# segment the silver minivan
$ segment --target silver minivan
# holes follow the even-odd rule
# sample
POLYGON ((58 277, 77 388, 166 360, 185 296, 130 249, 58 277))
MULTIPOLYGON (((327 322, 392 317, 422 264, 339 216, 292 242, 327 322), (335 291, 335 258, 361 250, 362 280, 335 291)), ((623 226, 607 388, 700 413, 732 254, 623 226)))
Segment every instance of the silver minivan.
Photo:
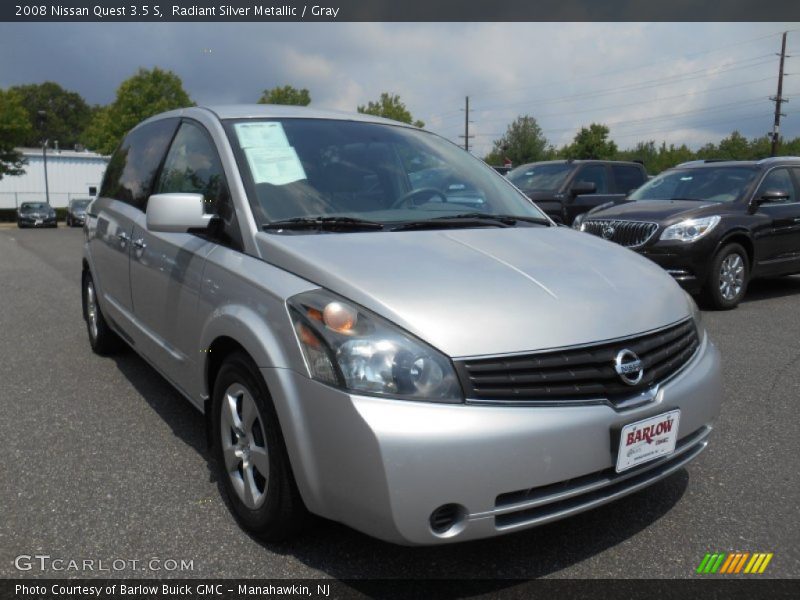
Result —
POLYGON ((270 541, 295 534, 312 512, 385 540, 416 545, 462 541, 512 532, 575 514, 639 490, 683 467, 704 450, 721 402, 720 360, 694 303, 662 269, 624 247, 556 225, 506 179, 449 141, 412 126, 364 115, 264 105, 183 109, 152 117, 132 130, 110 160, 98 198, 89 206, 83 255, 83 305, 91 346, 99 355, 130 345, 206 416, 210 443, 234 515, 247 530, 270 541))

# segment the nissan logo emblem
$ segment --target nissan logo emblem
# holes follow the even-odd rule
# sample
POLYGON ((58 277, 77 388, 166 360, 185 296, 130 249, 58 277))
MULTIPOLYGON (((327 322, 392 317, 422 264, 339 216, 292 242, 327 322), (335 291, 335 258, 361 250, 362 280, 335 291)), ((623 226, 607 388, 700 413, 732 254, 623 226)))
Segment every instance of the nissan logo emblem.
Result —
POLYGON ((634 352, 628 349, 623 349, 618 352, 614 359, 614 367, 621 380, 625 383, 632 386, 637 384, 642 380, 644 372, 641 360, 634 352))
POLYGON ((610 226, 605 226, 602 230, 602 237, 605 239, 611 239, 614 235, 615 231, 614 227, 610 226))

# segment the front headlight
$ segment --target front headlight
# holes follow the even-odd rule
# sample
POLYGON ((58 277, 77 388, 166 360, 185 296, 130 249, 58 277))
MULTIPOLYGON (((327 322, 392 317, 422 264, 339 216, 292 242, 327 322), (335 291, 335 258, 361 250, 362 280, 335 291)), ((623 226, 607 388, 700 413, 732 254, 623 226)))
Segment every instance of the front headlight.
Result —
POLYGON ((584 220, 585 216, 585 213, 580 213, 574 220, 572 226, 575 229, 583 231, 583 227, 582 224, 584 220))
POLYGON ((463 395, 453 367, 449 359, 438 351, 379 316, 323 289, 297 294, 287 302, 295 331, 310 375, 313 379, 358 393, 372 394, 412 400, 458 403, 463 401, 463 395))
POLYGON ((693 242, 699 239, 711 231, 720 221, 721 217, 717 215, 694 219, 688 219, 667 227, 662 233, 660 238, 662 241, 673 240, 677 240, 685 242, 693 242))

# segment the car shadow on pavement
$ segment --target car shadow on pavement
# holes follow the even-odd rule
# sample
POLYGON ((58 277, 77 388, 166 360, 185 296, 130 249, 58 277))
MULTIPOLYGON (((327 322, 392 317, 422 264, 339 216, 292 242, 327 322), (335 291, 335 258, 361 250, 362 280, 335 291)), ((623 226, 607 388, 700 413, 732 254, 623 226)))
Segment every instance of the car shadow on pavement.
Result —
MULTIPOLYGON (((671 476, 635 494, 574 517, 521 532, 483 540, 429 547, 405 547, 377 540, 338 523, 315 517, 309 530, 297 539, 284 543, 268 543, 252 538, 267 551, 293 558, 309 567, 337 579, 345 579, 347 584, 367 595, 376 590, 369 580, 386 579, 430 580, 435 579, 466 580, 462 591, 451 581, 446 596, 467 592, 475 593, 475 580, 484 579, 477 585, 489 592, 518 584, 520 580, 542 577, 586 560, 637 535, 669 512, 684 494, 689 482, 688 471, 682 469, 671 476)), ((224 498, 223 489, 215 474, 213 459, 207 447, 203 416, 133 350, 113 357, 118 368, 151 407, 170 427, 174 434, 205 459, 210 483, 215 483, 224 498)), ((253 572, 252 577, 273 577, 271 573, 253 572)), ((626 570, 625 565, 620 565, 620 574, 626 570)))
POLYGON ((175 435, 208 461, 210 457, 206 441, 205 421, 201 413, 196 410, 189 401, 185 398, 165 379, 133 350, 127 349, 112 357, 118 369, 150 406, 170 427, 175 435))
POLYGON ((743 299, 742 304, 790 296, 796 296, 800 297, 800 277, 794 276, 788 276, 774 278, 758 279, 750 283, 743 299))

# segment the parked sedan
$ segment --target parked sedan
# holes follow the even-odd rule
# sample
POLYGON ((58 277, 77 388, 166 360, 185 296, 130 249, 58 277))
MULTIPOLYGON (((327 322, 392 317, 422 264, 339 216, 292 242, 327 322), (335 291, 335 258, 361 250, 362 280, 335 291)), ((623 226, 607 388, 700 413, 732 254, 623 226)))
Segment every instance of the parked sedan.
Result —
POLYGON ((46 202, 24 202, 18 207, 17 222, 19 228, 36 227, 48 227, 53 228, 57 227, 57 222, 55 209, 46 202))
POLYGON ((219 480, 234 515, 247 530, 268 541, 295 534, 310 511, 380 538, 402 544, 442 544, 515 532, 587 510, 654 484, 696 458, 706 448, 722 399, 719 353, 707 335, 694 302, 662 269, 632 252, 554 223, 503 176, 449 141, 413 126, 368 115, 260 105, 181 109, 153 117, 131 130, 110 160, 98 199, 90 205, 82 262, 83 308, 91 348, 102 355, 125 343, 139 353, 204 414, 219 480), (436 165, 447 172, 412 175, 423 165, 436 165))
POLYGON ((777 157, 756 161, 695 161, 680 165, 655 177, 630 196, 627 202, 589 212, 577 223, 580 229, 630 248, 659 264, 691 293, 704 295, 710 304, 719 309, 734 308, 744 297, 749 281, 759 277, 800 274, 800 158, 777 157))
POLYGON ((67 208, 65 222, 68 227, 79 226, 83 226, 86 216, 87 207, 91 203, 91 199, 72 199, 67 208))

